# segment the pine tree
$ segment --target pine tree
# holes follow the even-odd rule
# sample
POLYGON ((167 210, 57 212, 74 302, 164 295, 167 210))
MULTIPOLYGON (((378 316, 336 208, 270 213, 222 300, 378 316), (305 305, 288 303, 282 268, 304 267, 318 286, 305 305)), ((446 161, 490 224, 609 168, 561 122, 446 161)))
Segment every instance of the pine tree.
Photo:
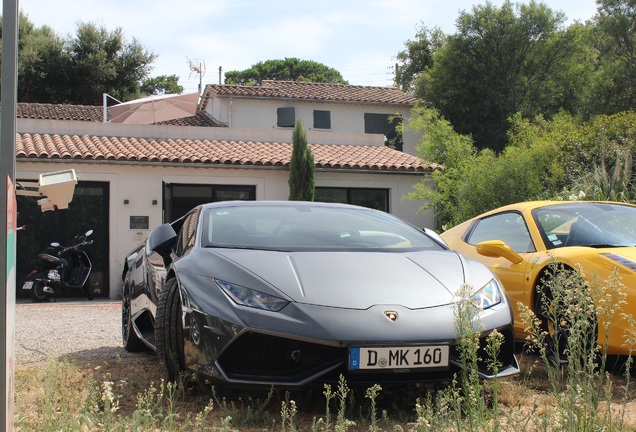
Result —
POLYGON ((290 163, 290 171, 288 181, 290 190, 289 201, 313 201, 315 192, 315 164, 313 154, 308 146, 307 141, 306 133, 302 127, 301 121, 297 120, 292 139, 293 148, 290 163))

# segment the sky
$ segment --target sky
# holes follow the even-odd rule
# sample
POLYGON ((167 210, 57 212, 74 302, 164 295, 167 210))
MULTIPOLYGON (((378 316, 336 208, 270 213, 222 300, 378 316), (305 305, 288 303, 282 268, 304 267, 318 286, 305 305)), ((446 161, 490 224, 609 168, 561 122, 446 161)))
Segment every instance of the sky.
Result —
MULTIPOLYGON (((74 36, 79 22, 92 22, 111 31, 121 26, 126 41, 136 40, 158 56, 149 76, 178 75, 185 92, 196 92, 200 82, 204 85, 219 83, 219 72, 242 70, 262 61, 292 57, 319 62, 339 71, 351 85, 391 86, 396 53, 404 49, 405 42, 414 38, 418 29, 423 25, 429 28, 438 27, 448 34, 456 33, 455 22, 461 11, 471 12, 474 5, 484 5, 486 0, 297 0, 293 1, 275 0, 263 1, 241 0, 19 0, 20 8, 36 26, 48 25, 60 36, 74 36), (193 66, 201 66, 202 75, 193 70, 193 66)), ((565 14, 568 23, 590 19, 596 12, 596 0, 543 0, 549 7, 565 14)), ((490 0, 493 5, 500 6, 504 0, 490 0)), ((512 3, 528 2, 520 0, 512 3)))

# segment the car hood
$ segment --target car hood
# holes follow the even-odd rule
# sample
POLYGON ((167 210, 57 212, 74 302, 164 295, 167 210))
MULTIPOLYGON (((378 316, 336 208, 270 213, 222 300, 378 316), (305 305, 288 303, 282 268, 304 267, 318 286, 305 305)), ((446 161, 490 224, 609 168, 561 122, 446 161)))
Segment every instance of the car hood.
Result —
POLYGON ((595 248, 584 246, 573 246, 568 248, 561 248, 559 256, 571 259, 576 259, 582 262, 588 262, 594 265, 606 265, 605 260, 609 260, 612 266, 618 264, 629 269, 636 273, 636 247, 607 247, 595 248), (600 257, 603 261, 599 261, 600 257))
MULTIPOLYGON (((296 302, 316 305, 357 309, 366 309, 375 305, 400 305, 411 309, 433 307, 451 303, 455 292, 466 280, 466 261, 454 251, 433 251, 406 253, 358 252, 287 252, 220 249, 207 249, 208 253, 223 257, 230 263, 252 274, 296 302)), ((493 277, 484 267, 477 277, 484 284, 493 277)))

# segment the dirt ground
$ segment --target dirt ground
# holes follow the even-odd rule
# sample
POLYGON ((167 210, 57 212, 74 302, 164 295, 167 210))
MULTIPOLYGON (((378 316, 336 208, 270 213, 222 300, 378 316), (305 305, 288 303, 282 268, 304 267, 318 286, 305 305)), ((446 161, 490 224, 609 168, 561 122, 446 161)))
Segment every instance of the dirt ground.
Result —
MULTIPOLYGON (((35 306, 30 304, 18 305, 16 317, 17 368, 46 367, 46 362, 54 358, 64 357, 73 362, 83 371, 93 376, 96 383, 109 381, 114 383, 114 391, 119 400, 119 414, 126 416, 131 414, 135 409, 139 395, 147 391, 151 385, 159 388, 165 375, 162 364, 154 353, 127 353, 120 345, 120 306, 118 302, 85 303, 63 303, 35 306)), ((281 406, 284 401, 294 400, 298 409, 296 420, 300 430, 312 430, 312 423, 326 416, 324 389, 319 387, 288 394, 282 390, 274 392, 267 404, 268 391, 230 391, 216 388, 214 394, 209 383, 189 383, 176 399, 175 409, 181 416, 192 415, 202 411, 211 399, 215 399, 214 408, 215 425, 221 425, 222 419, 231 416, 235 419, 233 429, 244 431, 280 430, 281 406)), ((499 392, 500 402, 504 409, 518 415, 534 413, 539 415, 552 403, 546 373, 538 357, 520 350, 517 354, 522 370, 521 376, 501 381, 499 392)), ((383 387, 377 400, 378 419, 385 410, 387 419, 381 423, 380 430, 397 430, 396 425, 406 431, 412 428, 411 422, 416 420, 415 403, 418 398, 424 400, 431 391, 431 386, 414 385, 408 386, 383 387)), ((636 431, 636 390, 624 395, 625 376, 613 373, 613 407, 620 411, 625 406, 625 420, 631 429, 636 431)), ((347 399, 347 417, 358 425, 347 430, 369 430, 370 407, 364 389, 356 389, 347 399)), ((337 414, 336 401, 332 401, 330 414, 332 426, 337 414)))

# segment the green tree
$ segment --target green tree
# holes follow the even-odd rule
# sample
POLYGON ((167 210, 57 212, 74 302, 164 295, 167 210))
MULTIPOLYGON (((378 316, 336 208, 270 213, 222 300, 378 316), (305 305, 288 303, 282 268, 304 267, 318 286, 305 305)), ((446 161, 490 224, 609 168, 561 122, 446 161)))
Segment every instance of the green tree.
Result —
POLYGON ((579 77, 581 71, 571 69, 584 54, 580 41, 578 27, 562 29, 566 17, 537 2, 513 5, 509 0, 497 8, 487 1, 484 5, 474 6, 471 13, 461 12, 456 22, 457 33, 447 37, 434 54, 432 67, 419 75, 416 81, 416 95, 433 104, 454 126, 459 133, 472 135, 478 148, 490 148, 500 151, 505 146, 510 117, 519 111, 528 118, 542 113, 548 116, 556 114, 562 107, 572 104, 585 81, 579 77))
MULTIPOLYGON (((68 62, 67 54, 63 51, 64 40, 55 34, 51 28, 47 26, 36 28, 24 13, 20 12, 19 16, 18 51, 18 68, 17 97, 18 101, 47 101, 47 97, 60 81, 67 81, 65 66, 68 62)), ((0 20, 0 32, 2 23, 0 20)))
POLYGON ((179 78, 177 75, 160 75, 160 76, 144 79, 140 89, 142 94, 147 95, 177 94, 181 94, 184 90, 182 86, 178 84, 179 78))
POLYGON ((75 35, 60 37, 48 26, 36 28, 24 13, 20 13, 19 20, 18 55, 18 102, 62 103, 93 105, 102 104, 102 93, 107 93, 120 100, 127 100, 139 97, 142 80, 147 77, 156 55, 145 49, 135 38, 130 41, 125 40, 121 27, 111 32, 92 23, 78 23, 75 35))
POLYGON ((283 60, 269 60, 252 65, 250 68, 243 71, 230 71, 225 73, 225 84, 256 85, 260 85, 263 80, 275 80, 298 81, 343 84, 347 84, 340 73, 336 70, 318 62, 307 60, 301 60, 297 58, 286 58, 283 60))
POLYGON ((589 111, 593 114, 611 114, 636 109, 636 2, 632 0, 597 0, 598 10, 593 20, 594 26, 592 46, 598 51, 597 70, 588 101, 589 111))
POLYGON ((71 82, 67 83, 66 90, 72 92, 66 97, 74 99, 73 103, 86 104, 95 104, 102 100, 102 93, 107 93, 119 100, 125 101, 139 97, 141 81, 148 75, 156 55, 146 50, 137 39, 127 42, 124 38, 122 29, 118 28, 109 32, 106 28, 98 26, 92 23, 79 23, 76 36, 68 41, 67 48, 72 60, 69 66, 71 82))
POLYGON ((443 45, 446 35, 437 27, 430 29, 423 25, 417 30, 415 40, 407 40, 405 43, 405 49, 397 54, 396 59, 398 61, 394 81, 396 87, 405 92, 413 93, 415 89, 414 86, 417 76, 422 72, 430 69, 433 65, 433 61, 434 53, 438 51, 443 45))
POLYGON ((564 159, 560 154, 558 141, 538 139, 538 131, 528 132, 530 124, 520 116, 513 118, 513 127, 519 134, 515 142, 498 155, 490 149, 478 150, 470 136, 457 133, 449 122, 435 109, 419 105, 413 111, 407 127, 424 134, 417 150, 424 160, 442 163, 445 169, 432 172, 433 189, 427 178, 415 185, 414 191, 407 195, 408 199, 424 200, 426 209, 435 209, 439 227, 449 228, 481 213, 507 204, 554 195, 566 182, 564 170, 559 162, 564 159))
POLYGON ((293 148, 290 162, 289 175, 288 181, 290 190, 289 200, 296 201, 313 201, 315 193, 315 166, 314 157, 308 145, 307 140, 306 133, 302 127, 301 121, 297 120, 295 128, 292 137, 293 148))

